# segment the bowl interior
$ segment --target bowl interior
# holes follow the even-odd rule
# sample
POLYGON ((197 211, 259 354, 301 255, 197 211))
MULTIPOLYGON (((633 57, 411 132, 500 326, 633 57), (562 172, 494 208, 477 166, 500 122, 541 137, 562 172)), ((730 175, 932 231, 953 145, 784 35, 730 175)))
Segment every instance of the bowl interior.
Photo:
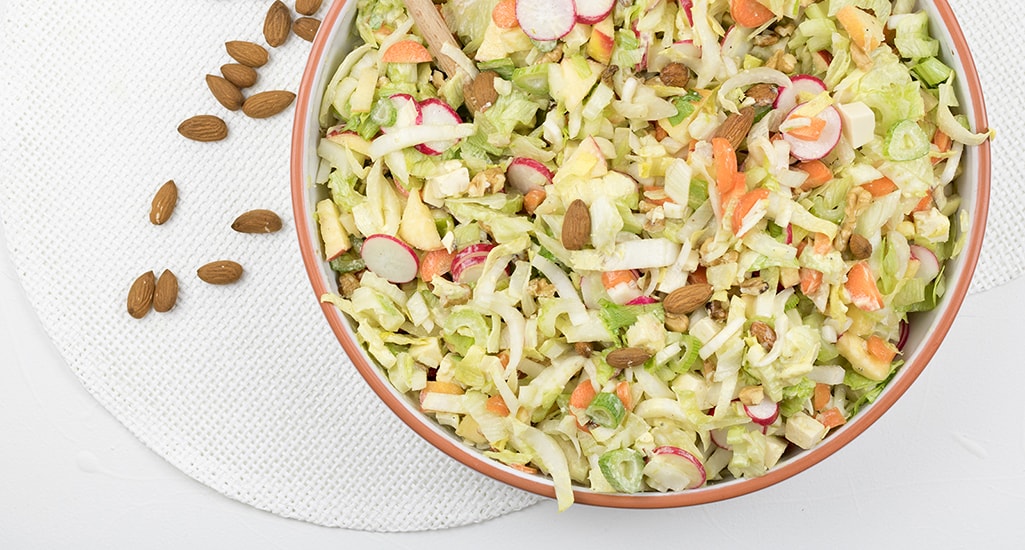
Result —
MULTIPOLYGON (((941 304, 933 311, 918 314, 912 319, 905 355, 906 363, 874 403, 862 409, 850 422, 836 430, 811 451, 790 452, 767 474, 758 478, 728 481, 681 493, 627 495, 598 494, 584 488, 574 488, 577 502, 607 506, 642 508, 681 506, 721 500, 761 489, 799 473, 840 449, 874 422, 906 391, 935 353, 948 330, 968 290, 981 247, 989 196, 990 174, 990 151, 988 142, 979 147, 966 148, 959 185, 963 208, 969 214, 970 227, 966 245, 961 255, 947 264, 947 292, 941 304)), ((319 164, 316 149, 320 137, 319 110, 325 89, 341 59, 360 41, 354 23, 357 2, 338 0, 331 6, 313 48, 298 95, 292 145, 292 180, 293 208, 303 259, 316 296, 335 291, 335 276, 323 258, 321 241, 313 213, 316 202, 327 196, 324 188, 314 184, 319 164)), ((553 485, 545 478, 525 474, 487 458, 419 412, 418 403, 395 390, 360 347, 349 321, 332 305, 322 304, 323 311, 338 339, 364 379, 393 412, 420 435, 447 454, 474 469, 513 486, 547 496, 554 496, 553 485)), ((962 110, 976 130, 988 128, 980 81, 963 35, 947 0, 919 1, 919 7, 929 12, 932 35, 941 42, 940 58, 957 72, 955 84, 962 110)))

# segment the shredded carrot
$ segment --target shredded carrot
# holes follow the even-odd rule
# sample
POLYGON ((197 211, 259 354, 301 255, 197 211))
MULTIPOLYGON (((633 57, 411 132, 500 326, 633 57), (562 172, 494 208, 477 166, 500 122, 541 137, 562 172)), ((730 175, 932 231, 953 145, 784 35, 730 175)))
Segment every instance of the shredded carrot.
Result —
POLYGON ((801 186, 801 190, 809 190, 819 187, 832 180, 833 176, 832 172, 826 164, 820 160, 813 160, 799 163, 795 168, 808 174, 808 177, 801 186))
POLYGON ((436 277, 442 276, 450 271, 453 260, 454 254, 443 248, 426 252, 421 259, 420 264, 420 275, 422 280, 429 282, 436 277))
POLYGON ((608 271, 602 273, 601 278, 603 285, 606 289, 611 289, 621 284, 628 284, 637 281, 637 275, 631 270, 618 270, 616 271, 608 271))
POLYGON ((834 428, 843 425, 846 421, 843 415, 838 408, 834 407, 821 412, 816 418, 817 421, 827 428, 834 428))
POLYGON ((630 387, 630 383, 624 380, 618 383, 616 387, 616 394, 627 410, 632 411, 634 405, 630 387))
POLYGON ((586 409, 596 395, 596 392, 590 380, 583 380, 576 387, 571 394, 569 404, 573 407, 580 409, 586 409))
POLYGON ((871 52, 882 43, 884 36, 884 30, 878 19, 872 15, 851 5, 847 5, 840 9, 835 16, 844 28, 853 43, 865 53, 871 52))
POLYGON ((753 28, 758 27, 766 23, 775 18, 775 15, 765 6, 756 0, 730 0, 730 12, 732 17, 737 24, 744 27, 753 28))
POLYGON ((871 335, 867 341, 867 350, 875 358, 887 363, 891 362, 897 353, 896 347, 877 335, 871 335))
POLYGON ((876 311, 884 307, 883 298, 876 284, 874 275, 867 262, 863 261, 853 265, 848 273, 845 288, 855 306, 864 311, 876 311))
POLYGON ((862 185, 862 187, 875 197, 881 197, 889 194, 899 189, 894 182, 889 178, 884 176, 884 177, 869 182, 862 185))
POLYGON ((662 205, 668 202, 673 203, 672 199, 666 195, 664 187, 658 186, 643 186, 644 194, 644 198, 646 202, 656 205, 662 205))
MULTIPOLYGON (((951 137, 941 130, 937 129, 934 134, 932 142, 937 148, 937 152, 941 154, 946 153, 952 148, 952 141, 951 137)), ((944 158, 940 156, 932 156, 932 164, 937 164, 944 158)))
POLYGON ((499 395, 496 395, 489 398, 486 402, 486 410, 500 416, 508 416, 510 412, 503 398, 499 395))
POLYGON ((464 390, 457 384, 449 382, 439 381, 428 381, 422 391, 429 393, 439 393, 456 395, 460 395, 464 393, 464 390))
POLYGON ((818 117, 810 117, 810 123, 806 126, 802 126, 788 129, 786 133, 791 136, 804 141, 814 141, 820 138, 823 131, 826 125, 826 121, 818 117))
POLYGON ((688 275, 688 282, 692 284, 707 284, 706 270, 705 266, 700 266, 688 275))
POLYGON ((727 139, 718 137, 712 139, 713 153, 713 160, 716 172, 716 181, 717 189, 721 198, 721 204, 727 204, 725 197, 729 196, 737 183, 738 167, 736 154, 733 147, 727 139))
POLYGON ((398 41, 390 46, 381 57, 381 61, 387 63, 419 63, 432 61, 432 57, 427 48, 418 42, 409 39, 398 41))
POLYGON ((498 28, 509 29, 516 28, 519 24, 516 14, 516 0, 503 0, 496 5, 492 12, 492 18, 498 28))
POLYGON ((912 211, 917 212, 928 210, 932 207, 932 199, 931 195, 927 194, 922 198, 912 211))
POLYGON ((524 195, 523 202, 524 209, 528 214, 532 214, 535 210, 546 198, 546 191, 542 188, 533 188, 524 195))
POLYGON ((768 189, 762 188, 757 188, 742 195, 739 200, 733 211, 732 226, 733 232, 738 238, 744 236, 740 231, 743 226, 744 220, 757 203, 760 201, 768 199, 769 195, 768 189))
POLYGON ((537 474, 538 470, 534 468, 525 465, 513 464, 509 464, 510 467, 516 470, 529 474, 537 474))
POLYGON ((832 242, 826 234, 819 232, 814 234, 813 249, 816 254, 823 255, 828 254, 832 249, 832 242))
POLYGON ((814 294, 820 287, 822 282, 823 276, 822 272, 809 268, 802 267, 799 272, 800 274, 800 290, 806 295, 814 294))
POLYGON ((827 406, 831 397, 830 385, 822 383, 817 383, 815 386, 812 402, 813 408, 816 411, 820 411, 827 406))

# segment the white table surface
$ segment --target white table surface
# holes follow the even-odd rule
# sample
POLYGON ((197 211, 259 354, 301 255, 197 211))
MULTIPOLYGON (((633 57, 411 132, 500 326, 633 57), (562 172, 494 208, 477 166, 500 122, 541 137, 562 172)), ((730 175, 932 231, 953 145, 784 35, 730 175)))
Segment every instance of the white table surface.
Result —
POLYGON ((22 289, 5 244, 0 247, 0 548, 187 548, 191 550, 234 548, 491 548, 621 547, 625 545, 670 543, 670 547, 700 547, 724 542, 736 547, 789 548, 1021 548, 1025 539, 1025 427, 1021 306, 1025 304, 1025 278, 969 298, 938 355, 907 394, 859 439, 811 470, 761 492, 722 503, 682 509, 655 511, 609 510, 577 505, 560 515, 550 501, 483 524, 435 532, 384 534, 325 528, 288 520, 239 504, 190 479, 147 449, 90 397, 50 342, 22 289))

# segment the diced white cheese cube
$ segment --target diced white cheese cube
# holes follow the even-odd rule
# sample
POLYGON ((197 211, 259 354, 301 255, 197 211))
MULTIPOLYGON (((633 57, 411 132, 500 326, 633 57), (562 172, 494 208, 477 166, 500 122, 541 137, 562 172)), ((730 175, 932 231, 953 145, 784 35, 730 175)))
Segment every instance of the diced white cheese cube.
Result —
POLYGON ((840 104, 836 106, 841 116, 843 127, 843 134, 853 148, 857 148, 869 143, 874 137, 876 124, 874 112, 864 102, 853 102, 846 104, 840 104))
POLYGON ((798 412, 787 419, 785 433, 785 438, 803 449, 810 449, 824 438, 828 430, 826 427, 815 419, 803 412, 798 412))

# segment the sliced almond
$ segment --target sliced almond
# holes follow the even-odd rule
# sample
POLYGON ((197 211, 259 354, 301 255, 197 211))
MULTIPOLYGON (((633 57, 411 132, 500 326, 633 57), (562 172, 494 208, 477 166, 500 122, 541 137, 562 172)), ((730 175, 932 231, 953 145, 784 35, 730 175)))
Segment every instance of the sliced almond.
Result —
POLYGON ((587 206, 581 199, 575 199, 567 209, 563 222, 562 229, 562 238, 563 246, 569 250, 581 250, 587 243, 590 237, 591 225, 591 220, 589 211, 587 206))
POLYGON ((225 78, 220 76, 207 74, 206 77, 206 82, 214 98, 223 106, 229 110, 235 111, 241 108, 244 98, 239 88, 234 84, 225 78))
POLYGON ((152 200, 150 215, 150 220, 153 225, 161 225, 167 221, 171 216, 177 203, 178 195, 178 191, 174 180, 169 180, 159 188, 152 200))
POLYGON ((152 270, 140 276, 135 280, 130 288, 127 298, 127 311, 133 318, 140 319, 144 317, 152 307, 156 282, 155 275, 152 270))
POLYGON ((663 302, 664 311, 668 314, 675 315, 688 315, 706 304, 711 297, 713 292, 712 286, 706 283, 700 283, 696 284, 690 284, 675 290, 668 295, 663 302))
POLYGON ((609 353, 606 358, 606 362, 611 366, 615 368, 626 368, 644 364, 653 356, 650 352, 643 348, 632 347, 630 348, 623 348, 615 350, 609 353))
POLYGON ((171 270, 164 270, 157 281, 153 299, 153 309, 161 313, 169 311, 175 306, 178 297, 179 287, 177 278, 171 270))
POLYGON ((315 18, 309 17, 302 17, 295 20, 292 25, 292 31, 301 38, 311 43, 315 38, 321 24, 321 21, 315 18))
POLYGON ((209 263, 201 267, 197 271, 198 277, 205 282, 216 285, 224 285, 233 283, 239 280, 243 273, 243 269, 241 265, 233 261, 224 260, 209 263))
POLYGON ((492 71, 482 71, 464 88, 464 98, 467 106, 474 112, 483 112, 493 105, 498 98, 498 93, 495 88, 494 82, 498 76, 496 72, 492 71))
POLYGON ((309 16, 314 15, 320 8, 323 0, 295 0, 295 11, 302 15, 309 16))
POLYGON ((242 111, 248 116, 252 118, 266 118, 277 114, 281 112, 291 105, 295 98, 295 94, 289 91, 277 90, 272 90, 258 93, 251 96, 246 99, 242 106, 242 111))
POLYGON ((186 120, 181 123, 178 128, 178 132, 183 136, 194 141, 207 142, 219 141, 225 139, 228 134, 227 126, 223 120, 213 115, 197 115, 186 120))
POLYGON ((268 62, 268 53, 266 49, 259 45, 248 41, 230 41, 225 43, 226 50, 230 56, 241 64, 254 68, 260 67, 264 65, 268 62))
POLYGON ((258 73, 251 67, 236 63, 231 63, 222 65, 221 72, 224 78, 240 89, 254 86, 258 79, 258 73))
POLYGON ((285 43, 291 31, 291 10, 280 0, 275 0, 270 7, 265 17, 263 31, 265 39, 270 46, 277 47, 285 43))
POLYGON ((730 114, 716 132, 714 137, 727 139, 735 150, 739 149, 743 143, 753 124, 755 116, 754 107, 743 107, 738 113, 730 114))
POLYGON ((246 212, 237 217, 231 226, 233 230, 242 233, 270 233, 278 231, 282 228, 282 223, 280 218, 275 212, 264 209, 259 209, 246 212))

